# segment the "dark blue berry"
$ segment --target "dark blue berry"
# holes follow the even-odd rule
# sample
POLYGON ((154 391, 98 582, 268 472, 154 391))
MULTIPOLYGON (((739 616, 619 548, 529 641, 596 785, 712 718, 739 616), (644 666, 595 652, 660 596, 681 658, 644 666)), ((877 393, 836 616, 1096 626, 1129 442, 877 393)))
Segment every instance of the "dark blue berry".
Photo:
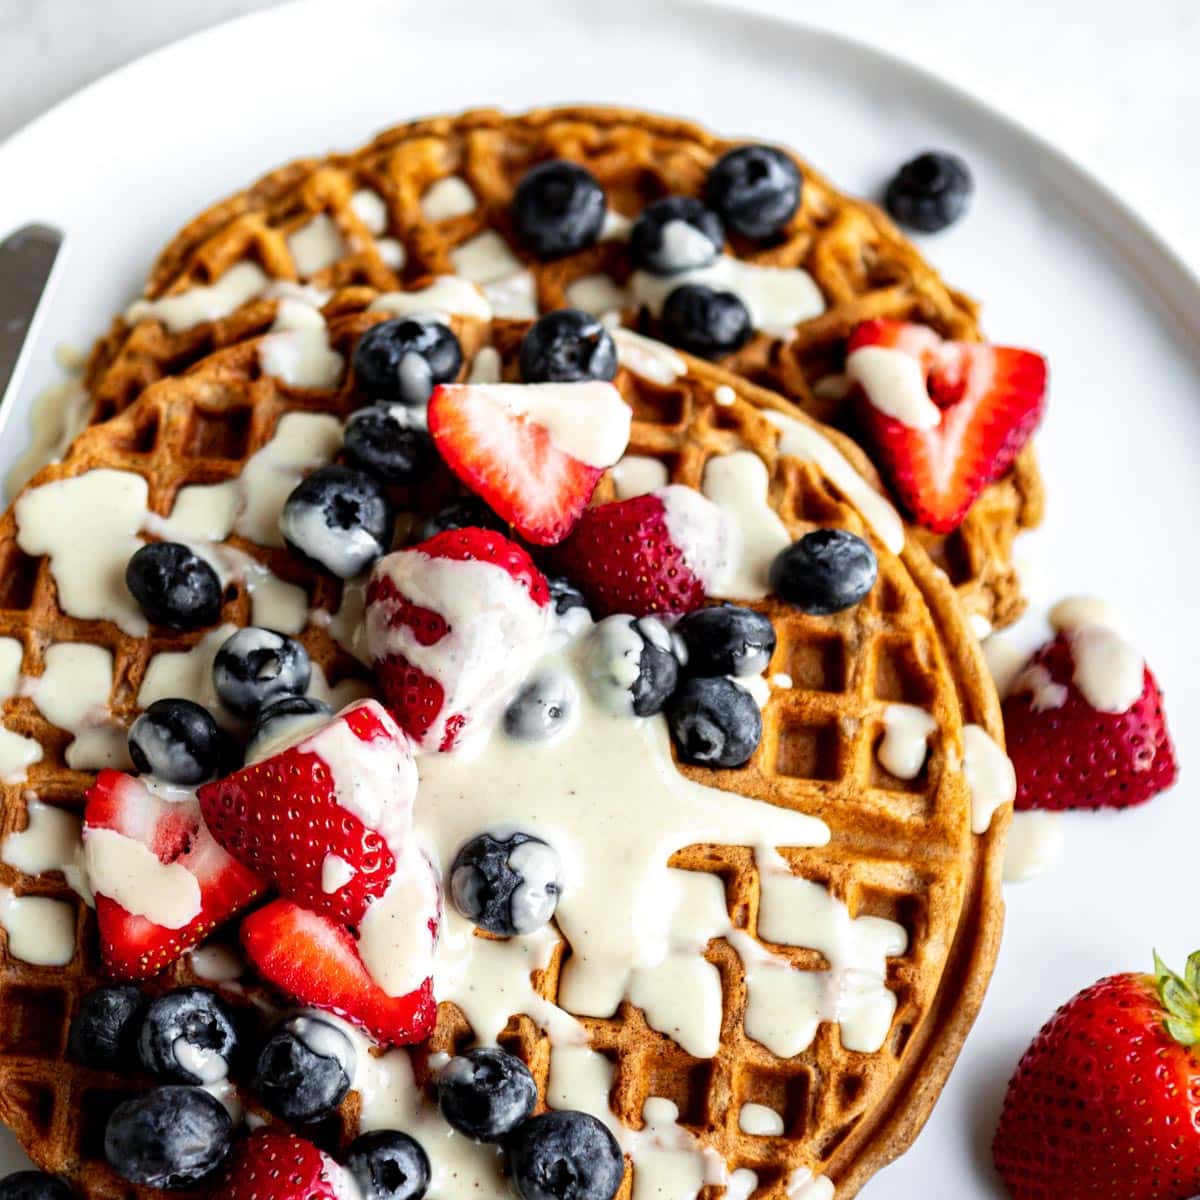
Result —
POLYGON ((361 1135, 351 1144, 346 1153, 345 1164, 362 1195, 362 1200, 421 1200, 430 1185, 431 1170, 429 1160, 422 1146, 408 1134, 390 1130, 377 1130, 361 1135))
POLYGON ((127 588, 150 621, 175 629, 192 629, 215 623, 220 615, 222 587, 214 568, 185 545, 171 542, 153 542, 143 546, 128 560, 125 576, 127 588))
POLYGON ((537 1103, 538 1089, 530 1070, 521 1059, 498 1048, 476 1047, 450 1060, 438 1076, 438 1098, 442 1115, 451 1126, 477 1141, 492 1142, 500 1140, 528 1118, 537 1103))
POLYGON ((9 1175, 0 1181, 0 1200, 73 1200, 74 1194, 71 1190, 61 1179, 35 1170, 28 1170, 9 1175))
POLYGON ((508 1141, 509 1168, 513 1183, 522 1200, 612 1200, 621 1184, 624 1173, 624 1158, 616 1140, 604 1124, 589 1114, 571 1111, 548 1111, 524 1123, 508 1141))
POLYGON ((770 585, 777 595, 809 614, 823 616, 844 610, 860 603, 873 588, 878 574, 877 556, 869 544, 852 533, 837 529, 821 529, 809 533, 779 553, 770 568, 770 585))
POLYGON ((702 358, 715 359, 739 350, 752 337, 753 329, 750 314, 742 300, 733 292, 715 290, 704 285, 688 284, 673 289, 662 304, 661 323, 664 337, 670 344, 702 358))
POLYGON ((504 712, 504 730, 512 738, 534 741, 547 740, 566 729, 576 708, 577 696, 574 682, 567 673, 550 670, 536 674, 524 684, 504 712))
POLYGON ((574 609, 588 610, 587 602, 582 592, 565 577, 547 575, 546 580, 556 615, 561 616, 574 609))
POLYGON ((216 772, 221 753, 221 732, 211 714, 203 707, 189 700, 172 698, 155 701, 133 722, 128 735, 128 748, 135 767, 141 774, 149 774, 166 782, 187 785, 202 783, 216 772))
POLYGON ((437 456, 421 410, 399 405, 376 404, 359 410, 350 417, 345 426, 344 447, 351 462, 387 483, 409 485, 419 483, 428 477, 437 456))
POLYGON ((526 248, 543 260, 559 258, 597 242, 606 217, 607 203, 604 191, 591 172, 582 166, 569 160, 555 159, 538 164, 526 173, 516 188, 512 211, 517 238, 526 248))
POLYGON ((314 1017, 296 1016, 278 1026, 264 1045, 257 1060, 252 1087, 269 1110, 286 1120, 306 1123, 324 1119, 338 1107, 350 1089, 354 1073, 356 1053, 348 1037, 332 1024, 314 1017))
POLYGON ((684 617, 674 629, 686 646, 688 672, 701 676, 726 675, 749 676, 761 674, 767 667, 776 645, 776 637, 773 625, 768 617, 751 609, 732 605, 719 605, 695 610, 684 617))
POLYGON ((290 548, 344 580, 361 573, 390 549, 395 514, 383 485, 369 472, 346 466, 332 465, 315 470, 295 488, 286 501, 280 519, 280 529, 290 548))
POLYGON ((310 696, 293 695, 274 701, 260 710, 256 719, 247 747, 246 755, 248 759, 255 759, 261 756, 262 749, 269 743, 278 743, 322 724, 331 714, 331 707, 325 702, 310 696))
POLYGON ((719 213, 727 227, 749 238, 760 240, 773 237, 782 231, 799 206, 802 183, 799 171, 791 158, 777 148, 764 145, 746 145, 727 152, 713 166, 708 175, 706 193, 708 203, 719 213))
POLYGON ((618 365, 615 344, 609 332, 595 316, 577 309, 566 308, 550 312, 538 319, 525 334, 520 347, 520 363, 523 380, 527 383, 552 382, 571 382, 593 380, 611 381, 615 377, 618 365))
POLYGON ((214 992, 198 987, 189 987, 162 995, 151 1003, 144 1018, 138 1039, 138 1053, 145 1068, 162 1080, 190 1084, 202 1085, 217 1082, 226 1077, 237 1051, 238 1037, 232 1012, 214 992))
POLYGON ((553 916, 562 889, 560 860, 555 850, 539 838, 521 832, 501 840, 485 832, 470 840, 459 849, 451 866, 450 893, 456 908, 465 918, 486 931, 503 936, 529 934, 543 927, 553 916))
POLYGON ((635 266, 654 274, 666 276, 711 265, 722 251, 726 239, 720 217, 699 199, 685 196, 668 196, 648 206, 633 224, 630 237, 630 252, 635 266))
POLYGON ((184 1189, 197 1185, 221 1167, 231 1148, 232 1122, 227 1110, 215 1097, 201 1088, 175 1085, 154 1088, 119 1105, 110 1116, 105 1133, 105 1156, 112 1167, 128 1182, 166 1190, 184 1189))
POLYGON ((587 687, 598 703, 611 712, 621 715, 649 716, 660 711, 677 684, 679 664, 673 650, 671 636, 662 622, 653 617, 636 618, 618 613, 599 622, 587 633, 583 662, 587 687))
POLYGON ((237 631, 222 645, 215 658, 213 668, 213 682, 219 698, 234 714, 253 719, 261 709, 284 696, 305 694, 311 680, 311 663, 307 650, 296 640, 274 631, 252 626, 237 631))
POLYGON ((71 1056, 80 1063, 96 1069, 128 1072, 137 1069, 136 1042, 146 1001, 140 990, 132 985, 112 985, 96 988, 84 996, 70 1027, 68 1045, 71 1056))
POLYGON ((964 161, 956 156, 937 152, 926 152, 905 163, 886 187, 885 202, 888 211, 899 223, 922 232, 938 232, 958 220, 966 209, 973 187, 971 175, 964 161))
POLYGON ((362 335, 355 350, 353 360, 357 386, 373 400, 422 407, 427 403, 435 386, 453 381, 461 369, 463 358, 461 347, 454 333, 442 322, 413 318, 395 318, 376 325, 362 335))
POLYGON ((686 762, 713 768, 730 768, 743 766, 751 758, 762 737, 762 716, 756 701, 746 690, 725 677, 692 677, 682 682, 665 707, 671 733, 681 758, 686 762))
POLYGON ((509 532, 507 524, 482 501, 474 497, 468 497, 448 505, 423 523, 419 531, 419 540, 424 541, 444 531, 470 527, 482 528, 505 534, 509 532))

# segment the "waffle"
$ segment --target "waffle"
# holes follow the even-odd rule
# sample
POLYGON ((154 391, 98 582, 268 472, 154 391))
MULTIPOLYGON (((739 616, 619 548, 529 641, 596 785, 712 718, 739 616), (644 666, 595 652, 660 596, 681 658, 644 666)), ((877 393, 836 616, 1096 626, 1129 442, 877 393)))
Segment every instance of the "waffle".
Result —
MULTIPOLYGON (((616 1064, 611 1104, 624 1124, 638 1128, 647 1097, 664 1097, 677 1105, 682 1126, 736 1167, 758 1172, 758 1197, 784 1197, 798 1167, 833 1181, 841 1198, 852 1197, 873 1172, 905 1149, 925 1121, 978 1009, 997 949, 1002 909, 999 884, 1007 812, 998 812, 984 837, 971 835, 971 802, 961 768, 964 724, 976 723, 1003 739, 996 695, 955 593, 913 537, 898 557, 887 551, 841 492, 813 464, 782 456, 768 410, 805 420, 787 401, 711 365, 686 360, 686 373, 664 386, 622 368, 617 383, 635 413, 629 452, 658 459, 674 481, 697 485, 711 456, 751 447, 770 469, 770 502, 795 536, 814 526, 846 527, 874 541, 880 559, 880 581, 864 604, 832 618, 808 617, 772 599, 763 602, 779 633, 771 671, 790 674, 793 686, 773 690, 765 709, 763 742, 747 769, 717 773, 681 767, 691 777, 823 818, 833 832, 826 848, 785 851, 795 873, 826 886, 856 915, 884 916, 904 926, 909 947, 887 965, 887 985, 898 1001, 885 1046, 875 1055, 846 1050, 835 1026, 823 1023, 809 1049, 792 1058, 777 1058, 741 1031, 748 997, 738 957, 724 940, 711 942, 705 956, 720 971, 724 1009, 720 1052, 710 1061, 691 1058, 626 1002, 611 1020, 584 1019, 592 1045, 616 1064), (888 775, 876 760, 884 706, 895 701, 920 704, 938 724, 923 772, 909 784, 888 775), (738 1115, 745 1102, 768 1104, 786 1120, 781 1137, 743 1134, 738 1115)), ((81 996, 101 981, 93 920, 58 872, 29 877, 0 864, 0 881, 17 893, 65 900, 75 911, 76 955, 66 968, 35 967, 15 957, 0 929, 0 1113, 41 1167, 68 1175, 88 1200, 147 1200, 157 1193, 123 1184, 102 1159, 102 1131, 109 1111, 147 1081, 83 1068, 65 1057, 67 1026, 81 996)), ((45 468, 32 487, 109 466, 144 476, 154 512, 168 513, 181 486, 236 478, 286 414, 300 410, 344 415, 358 403, 349 382, 336 392, 295 392, 260 372, 256 339, 219 352, 187 375, 152 386, 121 414, 82 433, 64 462, 45 468)), ((72 618, 61 609, 48 563, 20 551, 11 508, 0 525, 0 635, 20 641, 24 674, 40 675, 51 642, 80 641, 107 647, 114 656, 111 714, 123 726, 136 715, 138 690, 154 653, 191 647, 202 636, 152 629, 148 637, 132 637, 110 622, 72 618)), ((78 811, 91 776, 65 766, 66 735, 46 722, 27 697, 4 705, 4 725, 37 741, 45 754, 21 783, 0 784, 0 836, 26 828, 31 798, 78 811)), ((733 924, 755 935, 760 884, 748 849, 699 845, 676 854, 671 865, 721 876, 733 924)), ((267 550, 235 537, 231 542, 304 590, 312 609, 337 610, 341 585, 280 550, 267 550)), ((528 1016, 514 1015, 500 1041, 528 1061, 546 1097, 549 1039, 528 1016)), ((362 669, 315 620, 301 638, 330 682, 361 676, 362 669)), ((370 294, 343 293, 329 339, 345 354, 377 315, 359 311, 370 294)), ((463 1013, 443 1003, 434 1041, 415 1056, 418 1078, 426 1078, 428 1051, 451 1051, 471 1041, 463 1013)), ((306 1134, 336 1152, 358 1132, 361 1099, 352 1091, 336 1117, 306 1134)), ((498 322, 489 332, 511 378, 522 325, 498 322)), ((227 591, 221 620, 248 624, 251 604, 243 586, 227 591)), ((565 953, 562 946, 533 982, 543 997, 555 998, 565 953)), ((197 981, 187 956, 151 985, 151 990, 197 981)), ((849 440, 829 430, 828 439, 870 480, 872 469, 849 440)), ((819 970, 825 961, 812 950, 787 949, 795 966, 819 970)), ((443 478, 423 497, 399 497, 401 504, 432 503, 451 482, 443 478)), ((235 987, 227 998, 262 1022, 248 992, 235 987)), ((613 494, 611 478, 601 484, 600 500, 613 494)))
MULTIPOLYGON (((496 230, 535 277, 537 303, 543 311, 565 305, 572 283, 599 272, 623 283, 631 271, 623 243, 611 239, 553 264, 530 261, 513 239, 508 207, 516 184, 532 163, 560 155, 586 163, 605 187, 612 209, 632 217, 662 193, 701 193, 708 167, 734 144, 683 121, 620 109, 543 109, 514 118, 488 109, 397 126, 355 153, 290 163, 188 223, 156 260, 144 293, 151 300, 210 283, 244 260, 256 262, 272 279, 297 280, 302 274, 287 239, 317 215, 327 215, 342 237, 343 255, 306 278, 324 288, 363 283, 383 290, 421 286, 432 276, 455 272, 454 250, 486 230, 496 230), (479 202, 475 210, 432 221, 422 211, 421 198, 432 184, 454 174, 466 180, 479 202), (388 237, 405 248, 402 267, 384 251, 352 199, 361 188, 385 198, 388 237)), ((838 387, 848 333, 860 321, 881 316, 919 321, 954 339, 980 339, 976 303, 946 285, 877 207, 845 196, 798 158, 804 178, 802 206, 781 241, 768 246, 734 240, 733 253, 761 264, 804 267, 815 279, 829 306, 820 317, 802 323, 787 340, 760 333, 722 365, 796 400, 811 416, 854 432, 844 387, 838 387)), ((917 535, 958 589, 968 610, 999 627, 1017 618, 1024 604, 1012 560, 1013 537, 1041 520, 1043 497, 1033 450, 1027 446, 1008 474, 985 489, 960 528, 946 537, 919 530, 917 535)), ((271 322, 272 307, 259 300, 223 319, 171 334, 157 320, 119 321, 93 351, 88 374, 97 421, 116 413, 152 381, 271 322)), ((631 307, 622 315, 631 324, 646 318, 631 307)))

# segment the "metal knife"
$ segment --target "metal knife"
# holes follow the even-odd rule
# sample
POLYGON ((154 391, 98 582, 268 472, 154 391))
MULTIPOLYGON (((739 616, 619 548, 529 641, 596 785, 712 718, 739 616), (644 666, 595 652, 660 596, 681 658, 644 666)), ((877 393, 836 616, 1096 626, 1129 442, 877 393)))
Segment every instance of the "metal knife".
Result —
POLYGON ((63 241, 62 233, 48 225, 30 224, 16 231, 0 243, 0 404, 17 381, 25 350, 31 342, 29 336, 40 308, 49 293, 49 285, 55 263, 59 259, 63 241))

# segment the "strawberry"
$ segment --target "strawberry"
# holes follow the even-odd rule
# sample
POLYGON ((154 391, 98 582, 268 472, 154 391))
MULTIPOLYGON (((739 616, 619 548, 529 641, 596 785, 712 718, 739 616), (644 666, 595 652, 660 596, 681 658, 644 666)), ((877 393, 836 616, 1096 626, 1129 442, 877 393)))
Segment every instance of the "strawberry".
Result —
POLYGON ((1185 980, 1172 973, 1155 957, 1156 975, 1123 974, 1104 979, 1075 996, 1050 1019, 1024 1055, 1010 1083, 993 1146, 994 1162, 1013 1200, 1182 1200, 1200 1193, 1200 1062, 1195 1048, 1200 1037, 1200 955, 1189 958, 1185 980))
POLYGON ((395 869, 395 851, 409 831, 418 775, 406 736, 377 701, 365 700, 347 707, 330 722, 295 745, 198 789, 199 804, 209 828, 222 847, 297 903, 347 925, 358 925, 370 903, 385 892, 395 869))
POLYGON ((901 502, 919 524, 941 534, 956 530, 985 485, 1004 474, 1039 424, 1044 409, 1047 369, 1044 358, 1030 351, 984 344, 944 341, 929 327, 877 318, 857 326, 848 342, 847 375, 859 386, 861 419, 876 449, 878 463, 901 502), (904 367, 905 357, 918 365, 915 372, 904 367), (891 351, 896 357, 878 355, 877 350, 891 351))
POLYGON ((628 442, 631 412, 611 383, 589 381, 553 384, 488 384, 442 385, 434 390, 428 409, 429 429, 440 454, 455 475, 531 543, 546 545, 556 544, 570 531, 589 502, 604 469, 619 460, 628 442))
POLYGON ((1133 672, 1132 702, 1128 696, 1117 700, 1123 711, 1108 711, 1095 707, 1077 681, 1089 686, 1088 676, 1080 674, 1082 648, 1100 635, 1117 636, 1093 626, 1060 635, 1034 654, 1003 705, 1007 749, 1019 779, 1016 809, 1122 808, 1142 804, 1173 783, 1178 772, 1173 747, 1166 725, 1161 694, 1154 676, 1135 654, 1127 670, 1133 672), (1139 677, 1142 684, 1140 694, 1136 694, 1139 677))
POLYGON ((642 616, 654 613, 683 614, 700 606, 715 586, 728 561, 730 532, 727 520, 720 509, 697 491, 678 484, 646 494, 588 509, 570 537, 553 554, 554 565, 583 592, 597 617, 620 613, 642 616))
POLYGON ((345 1169, 311 1143, 295 1135, 266 1127, 253 1130, 239 1145, 228 1167, 226 1176, 217 1192, 225 1200, 344 1200, 353 1193, 348 1185, 345 1169))
POLYGON ((442 532, 410 549, 388 555, 375 566, 366 591, 367 646, 386 701, 400 726, 426 750, 450 751, 473 730, 484 730, 525 674, 542 646, 550 611, 547 582, 526 551, 500 533, 469 527, 442 532))
POLYGON ((251 963, 263 978, 297 1002, 334 1013, 363 1028, 369 1035, 384 1044, 405 1044, 425 1039, 432 1033, 436 1018, 432 979, 428 978, 415 990, 403 996, 390 996, 375 982, 362 960, 353 937, 344 927, 317 913, 311 912, 280 898, 246 917, 241 928, 241 942, 251 963))
POLYGON ((141 780, 111 769, 102 770, 87 794, 83 830, 86 861, 95 893, 102 962, 107 975, 118 980, 141 980, 157 974, 206 937, 216 927, 252 902, 263 891, 263 881, 219 846, 204 824, 198 803, 193 799, 167 800, 150 791, 141 780))

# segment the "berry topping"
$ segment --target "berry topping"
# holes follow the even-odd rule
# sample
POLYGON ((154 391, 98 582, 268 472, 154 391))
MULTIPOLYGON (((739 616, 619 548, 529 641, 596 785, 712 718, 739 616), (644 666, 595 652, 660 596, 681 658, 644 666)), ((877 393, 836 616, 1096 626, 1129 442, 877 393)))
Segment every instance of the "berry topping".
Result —
POLYGON ((566 673, 546 669, 536 674, 521 688, 505 710, 503 723, 505 732, 511 737, 531 741, 545 741, 561 733, 569 726, 577 705, 577 693, 573 679, 566 673))
POLYGON ((198 704, 186 699, 162 699, 154 703, 134 721, 128 736, 129 752, 135 767, 141 774, 150 774, 165 782, 186 785, 197 784, 213 775, 221 759, 222 747, 221 733, 211 714, 198 704))
POLYGON ((823 616, 842 611, 860 603, 874 587, 878 572, 877 556, 869 544, 855 534, 839 529, 820 529, 808 533, 778 554, 770 567, 770 585, 778 596, 809 614, 823 616))
POLYGON ((217 1193, 221 1200, 349 1200, 354 1194, 345 1171, 333 1159, 302 1138, 270 1128, 261 1128, 251 1132, 238 1148, 217 1193))
POLYGON ((662 308, 661 321, 663 336, 668 343, 702 358, 715 359, 740 349, 752 337, 753 329, 750 314, 742 300, 734 292, 716 290, 700 284, 686 284, 674 289, 667 297, 662 308))
POLYGON ((587 602, 582 592, 563 576, 547 576, 546 580, 555 614, 561 617, 576 609, 587 611, 587 602))
POLYGON ((617 356, 614 340, 595 315, 576 309, 567 308, 547 313, 533 324, 523 338, 520 349, 520 362, 522 377, 526 383, 555 382, 576 382, 590 380, 611 381, 616 376, 617 356))
POLYGON ((460 1132, 478 1141, 498 1142, 529 1117, 537 1103, 538 1088, 529 1069, 521 1059, 498 1048, 477 1047, 451 1059, 438 1076, 438 1099, 442 1114, 448 1123, 460 1132))
POLYGON ((278 1025, 262 1048, 254 1070, 252 1088, 269 1110, 287 1121, 308 1122, 323 1120, 337 1108, 350 1089, 354 1074, 356 1054, 348 1036, 330 1022, 307 1016, 295 1016, 278 1025))
POLYGON ((696 765, 717 768, 742 767, 751 758, 762 737, 762 717, 758 706, 751 694, 727 678, 685 678, 667 704, 666 713, 671 733, 682 759, 696 765))
POLYGON ((429 407, 429 426, 437 449, 454 474, 525 538, 537 544, 555 544, 570 532, 592 495, 604 469, 619 460, 628 443, 632 413, 617 390, 609 382, 591 381, 577 383, 460 385, 437 388, 429 407))
POLYGON ((429 475, 436 457, 432 442, 425 425, 424 414, 418 410, 400 405, 377 404, 358 410, 348 420, 345 427, 344 444, 347 455, 354 465, 391 484, 410 485, 420 483, 429 475))
POLYGON ((675 632, 682 640, 686 648, 686 663, 690 673, 698 675, 723 675, 752 676, 762 674, 767 668, 776 645, 776 635, 770 618, 753 610, 729 604, 696 609, 684 617, 675 628, 675 632))
POLYGON ((492 531, 506 535, 510 532, 510 526, 502 520, 478 497, 469 496, 445 507, 422 524, 419 531, 420 540, 426 541, 443 532, 472 527, 492 531))
POLYGON ((750 238, 760 240, 774 237, 783 230, 799 206, 802 183, 800 174, 792 158, 777 148, 765 145, 745 145, 727 152, 710 168, 706 188, 707 201, 731 230, 750 238))
POLYGON ((455 380, 461 368, 463 359, 461 347, 453 332, 442 322, 413 318, 396 318, 376 324, 361 337, 354 354, 354 370, 359 389, 375 401, 421 408, 426 404, 435 386, 455 380))
POLYGON ((331 707, 325 702, 310 696, 291 695, 271 702, 259 711, 246 749, 246 762, 256 762, 268 757, 290 743, 328 723, 332 715, 331 707))
POLYGON ((543 260, 559 258, 597 242, 606 217, 607 203, 603 189, 592 174, 584 167, 568 160, 554 159, 539 164, 526 173, 517 186, 513 201, 513 218, 518 239, 529 250, 543 260))
POLYGON ((233 713, 245 718, 254 718, 261 709, 284 696, 304 694, 311 680, 311 664, 307 650, 296 640, 271 630, 251 626, 238 630, 222 645, 214 659, 213 684, 220 699, 233 713))
POLYGON ((390 548, 395 514, 382 484, 371 474, 351 467, 332 465, 316 470, 298 485, 286 500, 280 519, 280 529, 288 546, 340 578, 349 578, 364 571, 390 548))
MULTIPOLYGON (((154 1088, 120 1104, 110 1115, 105 1131, 104 1146, 106 1158, 115 1171, 129 1182, 167 1190, 183 1189, 196 1186, 219 1169, 231 1150, 232 1120, 222 1103, 202 1088, 175 1085, 154 1088)), ((230 1192, 221 1193, 230 1200, 230 1192)))
POLYGON ((415 1139, 405 1133, 389 1130, 377 1130, 359 1136, 348 1148, 345 1160, 347 1170, 357 1186, 364 1200, 421 1200, 428 1188, 431 1176, 431 1167, 425 1151, 415 1139))
POLYGON ((709 266, 723 250, 725 239, 724 229, 718 215, 697 198, 684 196, 668 196, 649 205, 635 221, 630 234, 630 252, 635 266, 656 275, 672 275, 709 266))
POLYGON ((214 992, 198 987, 189 987, 161 995, 149 1005, 138 1038, 138 1054, 146 1069, 163 1081, 201 1085, 213 1084, 227 1077, 238 1048, 238 1037, 232 1012, 214 992))
POLYGON ((588 1114, 571 1111, 549 1111, 527 1121, 515 1131, 507 1145, 510 1173, 520 1200, 612 1200, 621 1184, 624 1174, 624 1159, 616 1140, 603 1123, 588 1114))
POLYGON ((169 542, 153 542, 143 546, 132 555, 126 567, 125 579, 127 588, 150 621, 175 629, 193 629, 215 623, 221 614, 222 586, 214 568, 185 545, 169 542))
POLYGON ((670 634, 662 622, 653 617, 634 618, 627 615, 613 615, 599 622, 587 633, 583 653, 583 663, 588 689, 599 704, 616 715, 645 717, 660 712, 678 681, 679 665, 674 653, 670 634))
POLYGON ((131 985, 111 985, 97 988, 84 996, 70 1027, 68 1045, 71 1056, 84 1065, 95 1069, 127 1072, 133 1069, 137 1054, 136 1043, 146 1002, 141 990, 131 985))
POLYGON ((488 932, 503 936, 530 934, 545 926, 554 915, 561 889, 561 867, 558 855, 546 842, 527 834, 517 833, 502 840, 485 833, 468 841, 455 855, 450 874, 450 894, 456 909, 468 920, 488 932))
POLYGON ((891 216, 901 224, 922 232, 937 232, 951 225, 963 215, 972 191, 972 178, 964 161, 959 157, 945 153, 925 152, 906 162, 888 184, 885 193, 885 205, 891 216))
POLYGON ((74 1200, 74 1194, 64 1182, 56 1177, 36 1170, 27 1170, 8 1175, 0 1181, 0 1200, 74 1200))

